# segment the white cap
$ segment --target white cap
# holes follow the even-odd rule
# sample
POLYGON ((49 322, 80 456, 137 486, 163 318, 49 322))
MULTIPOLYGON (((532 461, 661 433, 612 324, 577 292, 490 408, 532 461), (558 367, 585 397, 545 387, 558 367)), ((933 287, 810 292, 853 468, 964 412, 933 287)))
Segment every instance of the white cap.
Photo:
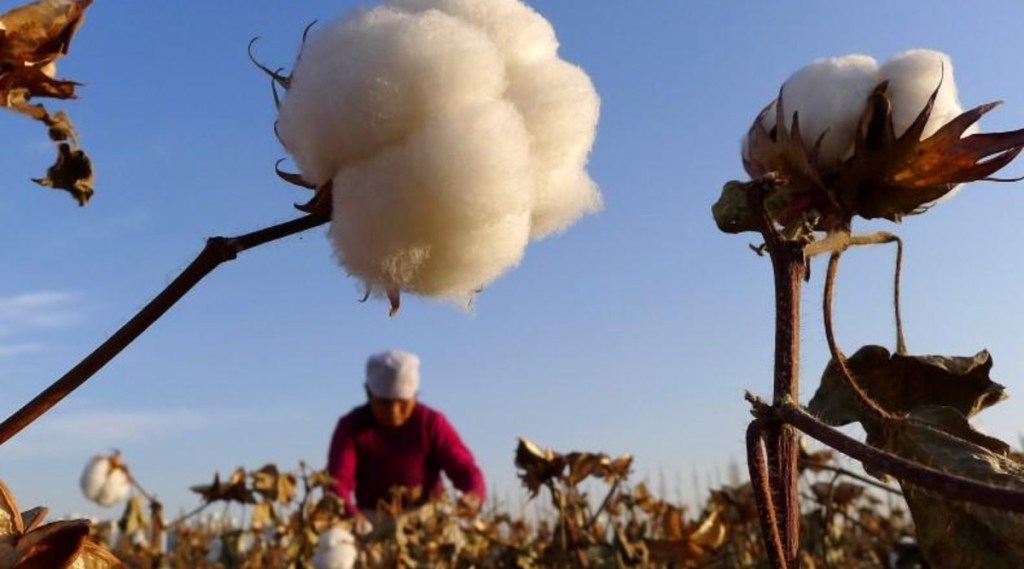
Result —
POLYGON ((419 386, 419 371, 420 359, 414 354, 397 350, 390 350, 369 356, 366 367, 366 386, 374 397, 390 399, 411 399, 415 397, 419 386))

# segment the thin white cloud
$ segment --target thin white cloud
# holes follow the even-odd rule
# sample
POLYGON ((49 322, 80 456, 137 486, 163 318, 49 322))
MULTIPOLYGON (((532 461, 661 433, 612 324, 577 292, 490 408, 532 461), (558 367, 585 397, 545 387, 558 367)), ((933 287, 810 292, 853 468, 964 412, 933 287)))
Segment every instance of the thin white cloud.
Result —
POLYGON ((210 416, 191 410, 182 409, 165 411, 136 411, 98 410, 45 417, 3 446, 5 459, 33 458, 64 455, 85 449, 89 452, 100 452, 141 441, 149 442, 193 433, 210 428, 213 420, 210 416))
POLYGON ((78 322, 81 315, 77 305, 80 296, 78 293, 63 291, 34 291, 0 298, 0 336, 8 336, 33 330, 42 329, 64 328, 78 322))
POLYGON ((0 344, 0 359, 8 358, 30 353, 42 351, 43 345, 39 343, 17 343, 13 344, 0 344))

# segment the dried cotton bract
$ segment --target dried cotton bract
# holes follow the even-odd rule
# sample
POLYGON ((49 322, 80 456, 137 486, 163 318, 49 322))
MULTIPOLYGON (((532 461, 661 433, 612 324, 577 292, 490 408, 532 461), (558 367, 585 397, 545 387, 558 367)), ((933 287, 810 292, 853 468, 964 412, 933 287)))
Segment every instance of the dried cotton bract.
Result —
POLYGON ((82 474, 80 481, 81 488, 86 498, 104 507, 110 506, 127 498, 132 488, 126 466, 122 463, 119 453, 111 456, 96 455, 88 462, 82 474))
POLYGON ((374 8, 358 10, 316 32, 304 44, 279 111, 278 134, 307 182, 319 188, 332 187, 332 239, 339 261, 373 293, 388 292, 395 302, 399 290, 463 302, 521 260, 528 242, 565 229, 583 215, 601 208, 600 193, 585 169, 598 121, 599 99, 588 76, 580 68, 559 58, 554 30, 543 17, 517 0, 392 0, 374 8))
MULTIPOLYGON (((825 232, 848 230, 853 216, 899 221, 903 216, 924 212, 931 203, 950 195, 959 184, 987 178, 1014 159, 1024 146, 1024 130, 994 133, 977 133, 977 121, 998 103, 989 103, 964 112, 959 102, 950 57, 939 52, 919 49, 901 53, 882 65, 866 55, 852 55, 816 61, 793 74, 784 84, 777 99, 761 112, 743 140, 742 156, 745 169, 753 178, 772 176, 778 181, 772 194, 766 196, 765 208, 771 220, 791 229, 798 225, 825 232)), ((720 229, 728 232, 757 231, 761 224, 747 206, 742 183, 729 183, 713 210, 720 229)))

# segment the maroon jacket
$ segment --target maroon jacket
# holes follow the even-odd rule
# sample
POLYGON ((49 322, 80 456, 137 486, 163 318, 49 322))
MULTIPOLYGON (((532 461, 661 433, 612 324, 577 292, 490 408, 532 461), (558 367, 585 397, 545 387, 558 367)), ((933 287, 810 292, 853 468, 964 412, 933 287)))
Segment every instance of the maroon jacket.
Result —
POLYGON ((417 403, 409 420, 398 428, 388 428, 377 423, 368 404, 358 407, 339 419, 330 444, 327 471, 335 480, 335 492, 345 500, 347 512, 354 514, 358 509, 374 510, 381 500, 389 500, 389 491, 393 486, 421 487, 425 498, 443 493, 442 470, 460 492, 476 494, 482 500, 485 496, 485 483, 471 453, 443 414, 421 403, 417 403), (355 504, 351 501, 354 490, 355 504))

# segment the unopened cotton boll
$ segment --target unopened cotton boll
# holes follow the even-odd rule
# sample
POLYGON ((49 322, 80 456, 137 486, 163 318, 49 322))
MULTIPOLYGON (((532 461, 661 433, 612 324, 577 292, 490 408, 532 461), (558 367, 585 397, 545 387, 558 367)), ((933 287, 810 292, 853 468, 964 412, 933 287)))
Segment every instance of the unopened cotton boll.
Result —
POLYGON ((325 531, 319 536, 317 548, 312 561, 314 569, 350 569, 354 567, 358 557, 358 551, 356 547, 354 538, 351 533, 343 528, 335 526, 325 531))
POLYGON ((462 302, 520 262, 528 242, 565 229, 583 215, 601 209, 600 191, 585 170, 599 115, 599 98, 589 78, 581 68, 559 59, 554 31, 544 17, 517 0, 391 0, 376 8, 359 10, 313 34, 303 47, 279 113, 278 133, 305 180, 319 186, 332 183, 332 225, 330 234, 338 261, 373 293, 405 291, 462 302))
POLYGON ((80 479, 80 486, 86 498, 102 506, 107 507, 124 500, 130 494, 131 484, 127 471, 120 461, 119 455, 108 456, 96 455, 87 464, 80 479))
POLYGON ((845 56, 818 60, 797 71, 785 83, 781 91, 787 129, 791 128, 793 114, 797 113, 802 140, 810 148, 821 138, 821 145, 817 163, 827 168, 835 166, 848 156, 852 149, 855 132, 869 95, 877 84, 878 63, 872 58, 864 55, 855 54, 845 56))

